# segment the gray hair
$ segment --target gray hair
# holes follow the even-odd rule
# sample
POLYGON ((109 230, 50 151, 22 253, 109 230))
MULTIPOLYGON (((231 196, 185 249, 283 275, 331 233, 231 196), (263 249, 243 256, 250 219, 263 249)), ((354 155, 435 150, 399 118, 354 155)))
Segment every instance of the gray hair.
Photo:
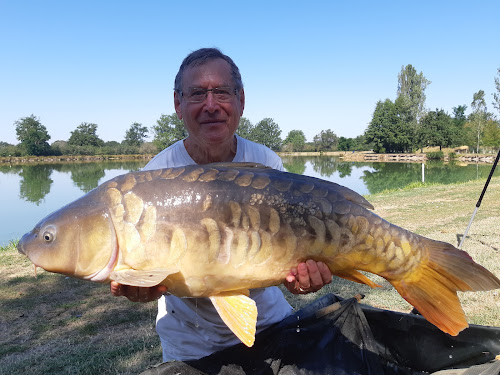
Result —
POLYGON ((201 48, 189 54, 183 61, 175 78, 174 89, 177 93, 182 91, 182 80, 184 72, 187 68, 201 65, 209 61, 220 58, 226 61, 230 65, 233 82, 237 91, 237 95, 239 96, 239 92, 243 87, 241 76, 238 68, 232 59, 228 56, 224 54, 217 48, 201 48))

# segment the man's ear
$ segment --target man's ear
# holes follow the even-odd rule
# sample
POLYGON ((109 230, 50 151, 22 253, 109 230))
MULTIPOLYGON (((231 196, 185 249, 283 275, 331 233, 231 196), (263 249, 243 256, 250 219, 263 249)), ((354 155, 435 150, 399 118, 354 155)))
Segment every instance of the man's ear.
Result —
POLYGON ((180 106, 181 106, 181 98, 180 94, 176 91, 174 91, 174 105, 176 113, 178 117, 178 118, 182 120, 182 114, 180 106))
POLYGON ((240 118, 243 114, 243 113, 245 105, 245 93, 243 88, 241 88, 240 93, 239 99, 240 101, 240 108, 241 106, 240 113, 240 118))

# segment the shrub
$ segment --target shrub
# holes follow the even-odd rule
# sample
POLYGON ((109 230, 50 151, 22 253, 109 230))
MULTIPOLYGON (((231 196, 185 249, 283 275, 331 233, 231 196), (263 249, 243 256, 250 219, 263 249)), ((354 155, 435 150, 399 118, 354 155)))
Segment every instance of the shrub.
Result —
POLYGON ((427 159, 432 160, 440 160, 444 158, 444 154, 442 151, 439 151, 435 152, 430 152, 426 153, 426 155, 427 159))

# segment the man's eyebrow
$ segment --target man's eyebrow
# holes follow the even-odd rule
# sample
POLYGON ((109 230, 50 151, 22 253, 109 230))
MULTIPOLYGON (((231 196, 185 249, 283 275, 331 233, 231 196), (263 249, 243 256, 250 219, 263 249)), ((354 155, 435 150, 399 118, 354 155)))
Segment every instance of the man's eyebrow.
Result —
MULTIPOLYGON (((186 88, 191 89, 205 89, 207 88, 200 85, 196 85, 194 86, 189 86, 186 88)), ((226 87, 232 87, 232 85, 227 83, 223 83, 223 84, 218 85, 213 88, 226 87)))

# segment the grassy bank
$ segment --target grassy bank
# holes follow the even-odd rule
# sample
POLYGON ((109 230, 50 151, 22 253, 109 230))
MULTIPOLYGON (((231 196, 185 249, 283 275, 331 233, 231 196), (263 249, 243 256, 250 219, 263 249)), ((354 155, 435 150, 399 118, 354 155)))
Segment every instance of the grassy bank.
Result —
MULTIPOLYGON (((39 270, 36 279, 32 264, 23 256, 19 255, 13 244, 0 249, 0 374, 43 374, 47 373, 104 374, 135 374, 161 361, 161 352, 159 340, 154 330, 156 303, 134 304, 123 298, 112 298, 108 286, 68 278, 39 270)), ((394 223, 418 233, 457 245, 457 235, 464 232, 484 184, 485 180, 453 185, 433 185, 387 192, 368 197, 376 208, 376 213, 394 223)), ((500 217, 500 178, 493 178, 463 247, 477 261, 499 276, 500 272, 500 236, 498 228, 500 217)), ((295 296, 285 293, 293 307, 299 308, 324 293, 333 292, 344 297, 350 297, 357 293, 365 294, 364 304, 400 311, 409 311, 410 307, 386 282, 377 277, 370 277, 384 287, 374 290, 365 286, 338 279, 315 295, 295 296)), ((460 294, 469 323, 500 326, 500 291, 460 294)))

